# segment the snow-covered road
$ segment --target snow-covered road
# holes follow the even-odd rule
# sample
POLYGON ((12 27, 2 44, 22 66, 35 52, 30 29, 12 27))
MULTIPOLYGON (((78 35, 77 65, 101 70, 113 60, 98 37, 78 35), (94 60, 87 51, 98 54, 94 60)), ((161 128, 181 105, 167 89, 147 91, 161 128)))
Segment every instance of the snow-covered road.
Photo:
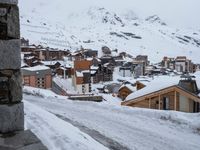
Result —
MULTIPOLYGON (((105 102, 101 103, 85 102, 76 102, 65 100, 49 98, 47 99, 24 95, 25 105, 25 111, 28 117, 26 117, 27 127, 32 129, 39 134, 42 132, 42 129, 36 127, 37 118, 30 119, 31 113, 36 113, 32 109, 31 103, 32 103, 56 115, 59 115, 60 118, 73 124, 78 127, 83 126, 89 129, 97 132, 101 135, 118 143, 122 146, 126 147, 132 150, 177 150, 200 150, 200 143, 199 145, 200 138, 200 124, 199 117, 200 119, 200 114, 188 114, 175 112, 159 111, 143 109, 136 109, 130 108, 109 104, 105 102), (30 120, 34 120, 30 122, 30 120)), ((51 125, 54 123, 52 122, 47 125, 52 126, 52 129, 57 126, 51 125)), ((62 141, 64 137, 60 136, 58 142, 62 141)), ((96 149, 100 146, 104 147, 100 144, 94 148, 96 149)), ((36 114, 43 116, 43 112, 36 114)), ((58 124, 57 122, 54 124, 58 124)), ((40 118, 39 116, 36 117, 40 118)))
POLYGON ((47 147, 50 150, 102 150, 108 150, 107 148, 102 145, 86 134, 82 132, 77 128, 66 122, 58 118, 54 115, 50 113, 43 109, 42 109, 35 105, 29 102, 25 101, 25 120, 26 126, 27 128, 32 130, 42 141, 47 147))

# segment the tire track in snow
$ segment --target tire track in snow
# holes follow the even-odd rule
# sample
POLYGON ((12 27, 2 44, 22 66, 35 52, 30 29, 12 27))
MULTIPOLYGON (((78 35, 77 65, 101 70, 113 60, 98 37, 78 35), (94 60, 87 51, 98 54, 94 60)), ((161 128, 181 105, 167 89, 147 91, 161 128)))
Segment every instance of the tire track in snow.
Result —
MULTIPOLYGON (((111 150, 130 150, 130 149, 124 146, 116 141, 112 140, 114 139, 109 138, 97 131, 89 128, 83 125, 82 125, 76 121, 73 121, 68 118, 67 118, 64 116, 57 114, 55 114, 57 117, 69 123, 78 128, 83 132, 87 134, 103 145, 111 150)), ((51 113, 53 113, 52 111, 51 113)))

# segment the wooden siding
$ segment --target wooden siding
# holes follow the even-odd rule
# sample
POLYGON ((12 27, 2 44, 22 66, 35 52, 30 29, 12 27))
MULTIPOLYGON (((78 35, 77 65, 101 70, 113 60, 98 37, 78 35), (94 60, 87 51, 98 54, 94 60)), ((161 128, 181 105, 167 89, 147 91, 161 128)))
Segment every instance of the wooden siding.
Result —
POLYGON ((45 88, 49 89, 50 88, 52 87, 52 79, 51 75, 47 75, 45 76, 45 80, 46 84, 45 82, 45 88))
POLYGON ((188 100, 189 101, 189 105, 188 106, 186 105, 185 107, 188 107, 188 111, 185 112, 193 112, 193 102, 199 102, 200 104, 200 99, 198 96, 186 91, 181 88, 177 86, 173 86, 153 93, 148 94, 132 100, 127 101, 120 103, 123 105, 135 107, 147 108, 154 109, 159 109, 164 110, 164 100, 165 96, 170 101, 166 104, 169 104, 167 108, 170 110, 174 110, 179 111, 180 109, 180 100, 181 102, 180 95, 181 95, 185 96, 188 100))
POLYGON ((126 87, 124 87, 120 89, 118 93, 118 97, 120 97, 123 101, 130 93, 131 95, 132 91, 126 87))

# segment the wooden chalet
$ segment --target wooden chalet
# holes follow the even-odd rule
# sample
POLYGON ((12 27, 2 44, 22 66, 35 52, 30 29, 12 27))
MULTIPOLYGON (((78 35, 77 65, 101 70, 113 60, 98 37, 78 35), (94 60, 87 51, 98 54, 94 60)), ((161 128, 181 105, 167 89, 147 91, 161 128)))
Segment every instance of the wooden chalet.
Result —
POLYGON ((129 95, 135 91, 136 91, 136 88, 131 85, 122 85, 119 90, 118 93, 118 97, 122 99, 123 100, 125 100, 128 95, 129 95))
POLYGON ((135 85, 136 83, 136 90, 139 90, 144 88, 145 86, 146 88, 146 84, 147 84, 151 81, 145 80, 140 80, 136 81, 135 85))
POLYGON ((171 82, 169 77, 168 80, 166 79, 162 81, 158 82, 154 82, 154 81, 146 87, 132 94, 127 97, 126 101, 125 101, 120 104, 127 106, 146 108, 164 110, 172 110, 186 112, 192 112, 190 113, 196 112, 200 112, 200 98, 198 95, 199 91, 197 87, 196 81, 190 78, 181 79, 178 84, 177 79, 172 81, 171 82))

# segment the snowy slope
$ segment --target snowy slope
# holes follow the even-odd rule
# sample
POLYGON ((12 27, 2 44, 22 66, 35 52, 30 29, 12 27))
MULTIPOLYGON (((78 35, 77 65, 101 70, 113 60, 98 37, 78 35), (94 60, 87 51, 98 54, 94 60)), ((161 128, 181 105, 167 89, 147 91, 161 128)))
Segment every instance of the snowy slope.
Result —
MULTIPOLYGON (((200 148, 199 142, 200 138, 199 131, 200 123, 199 119, 200 113, 193 114, 169 111, 165 111, 153 110, 137 108, 123 107, 106 103, 76 102, 49 98, 45 100, 41 98, 30 96, 24 96, 25 102, 25 110, 28 115, 26 118, 29 124, 29 128, 34 130, 38 136, 43 135, 43 131, 34 123, 39 121, 35 118, 30 117, 37 115, 40 121, 45 123, 42 124, 46 124, 46 121, 49 117, 46 118, 46 110, 54 114, 58 114, 66 121, 72 123, 76 122, 75 124, 79 127, 86 127, 93 131, 90 134, 91 137, 98 135, 103 135, 105 139, 110 139, 114 141, 119 143, 128 149, 133 150, 139 149, 140 150, 170 150, 190 150, 199 150, 200 148), (42 107, 42 109, 37 108, 38 112, 31 109, 36 109, 36 107, 42 107), (45 118, 45 122, 41 120, 45 118), (33 102, 35 105, 31 106, 33 102)), ((49 133, 53 134, 54 131, 60 130, 58 125, 56 129, 57 121, 53 122, 51 120, 50 127, 52 132, 49 133)), ((63 136, 59 136, 59 134, 55 134, 55 138, 57 139, 57 142, 63 144, 63 139, 67 135, 63 136)), ((66 126, 66 132, 70 132, 70 126, 69 130, 66 126)), ((96 138, 101 140, 102 136, 96 138)), ((97 145, 95 149, 99 148, 97 145)), ((60 124, 63 125, 64 123, 60 124)))
POLYGON ((104 7, 99 7, 97 3, 96 5, 91 7, 83 5, 83 7, 78 6, 82 4, 77 3, 77 9, 73 10, 69 9, 69 1, 61 0, 56 1, 38 0, 34 1, 34 3, 21 0, 20 6, 21 12, 21 28, 22 36, 29 39, 32 43, 41 44, 45 46, 56 47, 63 49, 68 49, 75 50, 82 46, 86 48, 98 49, 99 51, 102 46, 106 45, 113 49, 119 49, 119 51, 125 51, 133 55, 144 54, 148 54, 151 61, 155 62, 160 60, 164 55, 170 56, 185 55, 197 63, 200 58, 198 54, 200 50, 200 30, 196 28, 184 29, 178 29, 164 21, 157 15, 151 14, 147 16, 143 17, 133 10, 129 10, 127 9, 123 11, 114 10, 104 7))

